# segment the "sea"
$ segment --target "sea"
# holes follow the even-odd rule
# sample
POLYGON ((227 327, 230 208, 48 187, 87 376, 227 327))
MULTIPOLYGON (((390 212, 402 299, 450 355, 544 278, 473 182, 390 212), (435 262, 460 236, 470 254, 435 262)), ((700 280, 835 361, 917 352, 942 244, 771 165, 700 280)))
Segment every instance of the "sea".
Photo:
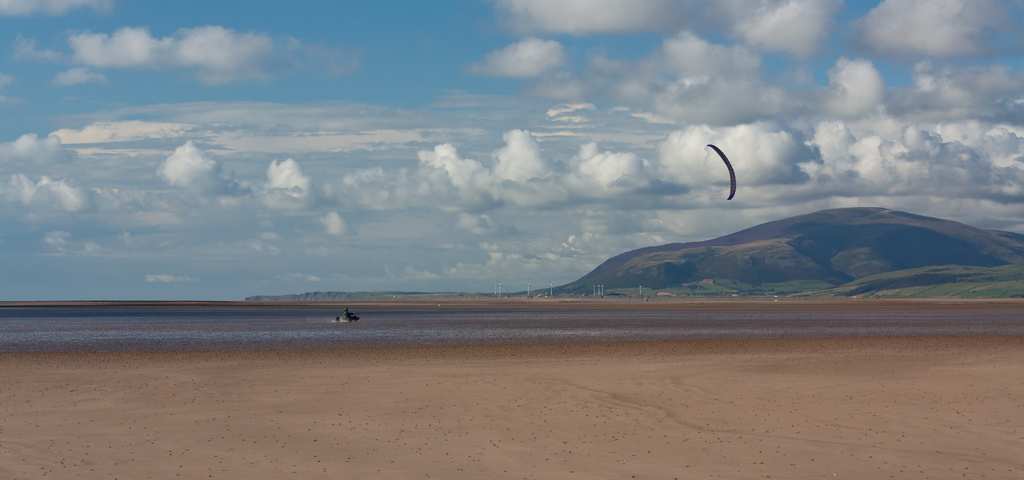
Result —
POLYGON ((340 308, 324 306, 121 306, 0 306, 0 352, 120 351, 242 349, 368 345, 437 345, 507 343, 552 343, 708 339, 891 336, 1024 335, 1024 305, 995 307, 982 303, 951 308, 926 303, 864 308, 854 305, 766 305, 754 307, 741 304, 710 307, 684 304, 654 307, 618 305, 613 308, 591 304, 572 306, 540 303, 530 304, 457 306, 445 304, 416 306, 379 304, 356 309, 362 320, 351 323, 334 323, 340 308))

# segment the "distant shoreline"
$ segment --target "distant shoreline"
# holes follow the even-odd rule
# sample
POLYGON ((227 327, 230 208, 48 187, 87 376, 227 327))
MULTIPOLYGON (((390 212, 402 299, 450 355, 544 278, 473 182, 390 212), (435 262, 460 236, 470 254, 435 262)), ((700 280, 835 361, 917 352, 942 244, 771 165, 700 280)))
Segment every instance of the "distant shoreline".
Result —
POLYGON ((782 305, 791 306, 812 305, 859 306, 872 307, 876 306, 925 304, 934 305, 975 305, 982 304, 1024 306, 1024 298, 902 298, 898 299, 866 298, 784 298, 756 297, 733 298, 713 297, 681 297, 661 298, 643 301, 633 298, 613 298, 597 299, 582 297, 525 299, 521 298, 492 298, 438 297, 429 299, 419 298, 333 300, 329 301, 257 301, 235 300, 78 300, 56 301, 0 301, 0 308, 51 307, 235 307, 258 308, 286 307, 291 308, 345 306, 377 306, 416 307, 441 305, 451 307, 475 307, 498 306, 504 307, 559 306, 570 308, 613 308, 627 306, 633 309, 658 309, 676 307, 765 305, 782 305))

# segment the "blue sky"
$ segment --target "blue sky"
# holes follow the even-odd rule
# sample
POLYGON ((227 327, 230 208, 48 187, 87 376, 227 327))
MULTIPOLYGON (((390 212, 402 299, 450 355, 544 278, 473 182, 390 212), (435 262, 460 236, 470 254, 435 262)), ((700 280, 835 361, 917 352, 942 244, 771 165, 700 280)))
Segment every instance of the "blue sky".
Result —
POLYGON ((694 0, 517 0, 418 2, 233 2, 89 0, 0 0, 0 258, 7 273, 0 281, 3 298, 235 298, 250 294, 318 290, 394 289, 490 291, 496 281, 519 286, 569 282, 612 254, 638 246, 707 238, 758 222, 822 208, 873 204, 958 219, 986 227, 1024 231, 1024 92, 1022 2, 985 0, 773 0, 705 2, 694 0), (742 186, 736 202, 721 202, 722 174, 700 146, 712 141, 724 146, 737 161, 742 186))

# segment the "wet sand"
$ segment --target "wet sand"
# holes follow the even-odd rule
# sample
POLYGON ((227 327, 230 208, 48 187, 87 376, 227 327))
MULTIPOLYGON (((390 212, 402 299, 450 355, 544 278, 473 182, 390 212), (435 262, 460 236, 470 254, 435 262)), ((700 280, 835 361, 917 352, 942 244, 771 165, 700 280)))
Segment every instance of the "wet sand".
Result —
POLYGON ((943 337, 774 340, 722 340, 574 345, 440 346, 220 352, 24 353, 0 354, 0 478, 162 479, 167 478, 435 478, 815 478, 1024 478, 1024 337, 943 337))

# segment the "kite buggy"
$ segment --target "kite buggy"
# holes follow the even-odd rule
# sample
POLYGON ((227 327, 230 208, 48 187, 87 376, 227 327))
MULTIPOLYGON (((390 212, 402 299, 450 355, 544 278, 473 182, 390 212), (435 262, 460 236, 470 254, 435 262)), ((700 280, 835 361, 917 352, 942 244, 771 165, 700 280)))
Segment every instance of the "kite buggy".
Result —
POLYGON ((359 316, 350 311, 348 307, 345 307, 341 315, 340 315, 335 318, 335 323, 344 323, 355 322, 359 320, 359 316))

